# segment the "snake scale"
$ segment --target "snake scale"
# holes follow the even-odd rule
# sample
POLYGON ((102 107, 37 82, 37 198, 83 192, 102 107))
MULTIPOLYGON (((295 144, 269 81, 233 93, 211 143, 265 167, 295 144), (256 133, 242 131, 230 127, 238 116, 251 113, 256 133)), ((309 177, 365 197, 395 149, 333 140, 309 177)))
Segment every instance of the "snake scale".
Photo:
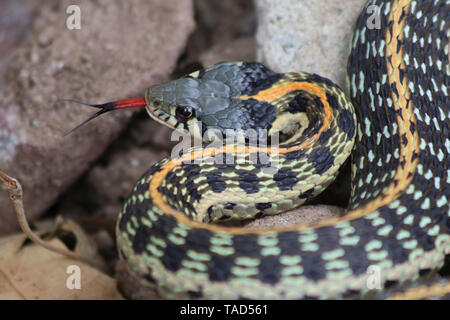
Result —
POLYGON ((334 83, 318 75, 300 72, 282 74, 273 72, 260 63, 236 62, 221 63, 170 82, 150 87, 143 98, 120 101, 96 106, 103 109, 98 113, 126 107, 145 106, 152 118, 172 128, 188 130, 192 135, 197 130, 213 129, 220 136, 231 130, 263 129, 271 139, 279 134, 279 149, 252 144, 247 141, 202 148, 193 148, 173 158, 164 159, 147 171, 137 183, 119 215, 116 231, 118 250, 133 274, 167 298, 284 299, 365 297, 377 290, 387 297, 410 298, 445 297, 450 295, 450 283, 444 280, 420 284, 388 294, 391 288, 415 281, 425 272, 443 267, 445 256, 450 254, 450 212, 448 203, 450 179, 448 164, 450 146, 448 85, 449 81, 448 50, 450 1, 446 0, 370 0, 357 20, 348 63, 348 96, 334 83), (326 219, 315 224, 263 229, 228 227, 211 223, 230 218, 247 218, 274 214, 294 208, 320 193, 334 180, 341 166, 351 153, 352 189, 350 203, 344 215, 326 219), (276 162, 276 171, 267 170, 267 163, 246 161, 217 163, 218 158, 241 156, 246 160, 258 154, 276 162), (378 8, 379 27, 371 28, 367 26, 369 4, 378 8), (372 267, 378 270, 379 289, 369 287, 372 267))

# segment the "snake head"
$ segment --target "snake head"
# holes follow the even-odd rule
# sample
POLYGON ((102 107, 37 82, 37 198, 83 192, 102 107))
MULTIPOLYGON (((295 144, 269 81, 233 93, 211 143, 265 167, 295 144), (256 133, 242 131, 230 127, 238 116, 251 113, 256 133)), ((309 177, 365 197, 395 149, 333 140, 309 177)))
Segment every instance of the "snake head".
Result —
POLYGON ((280 79, 283 75, 273 72, 260 63, 232 62, 224 62, 190 74, 176 80, 150 87, 146 92, 145 97, 147 105, 146 109, 152 118, 174 129, 187 129, 192 136, 201 132, 203 142, 210 141, 211 136, 205 135, 205 131, 214 132, 213 136, 229 134, 231 130, 235 131, 239 130, 258 129, 269 130, 276 117, 276 107, 268 103, 246 98, 262 89, 267 88, 280 79))

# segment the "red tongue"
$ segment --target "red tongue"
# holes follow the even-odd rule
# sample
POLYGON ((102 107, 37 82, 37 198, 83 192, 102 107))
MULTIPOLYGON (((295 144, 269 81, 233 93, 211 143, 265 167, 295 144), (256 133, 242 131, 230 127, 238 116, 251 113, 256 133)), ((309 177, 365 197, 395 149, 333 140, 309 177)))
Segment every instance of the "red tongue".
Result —
POLYGON ((131 99, 118 100, 111 103, 117 105, 111 110, 128 108, 141 107, 145 107, 146 105, 146 103, 145 98, 133 98, 131 99))
POLYGON ((119 100, 102 104, 89 104, 77 101, 71 100, 66 100, 64 101, 76 102, 74 103, 82 104, 87 106, 102 109, 97 112, 71 130, 65 135, 67 135, 85 124, 91 120, 99 116, 104 113, 115 110, 128 108, 145 107, 146 105, 145 98, 136 98, 119 100))

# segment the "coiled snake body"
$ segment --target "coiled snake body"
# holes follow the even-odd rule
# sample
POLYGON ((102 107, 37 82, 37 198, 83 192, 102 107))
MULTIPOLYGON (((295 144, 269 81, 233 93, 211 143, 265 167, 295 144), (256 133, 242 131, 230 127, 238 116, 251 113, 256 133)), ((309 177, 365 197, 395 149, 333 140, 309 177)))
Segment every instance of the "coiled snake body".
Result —
MULTIPOLYGON (((309 298, 340 298, 370 292, 371 267, 378 271, 380 288, 418 278, 422 271, 441 267, 450 251, 449 171, 448 166, 449 142, 448 51, 449 0, 368 1, 379 8, 380 28, 369 29, 365 24, 369 16, 364 9, 357 22, 347 69, 351 102, 337 85, 319 76, 305 73, 276 74, 259 63, 222 63, 171 82, 149 88, 145 97, 147 110, 151 117, 173 128, 183 128, 193 132, 200 127, 215 130, 221 135, 227 130, 266 129, 270 138, 278 132, 281 142, 278 150, 247 143, 192 149, 175 158, 163 160, 152 167, 137 183, 118 218, 117 242, 121 257, 144 283, 151 285, 161 294, 170 298, 309 298), (349 208, 343 217, 327 219, 311 226, 300 225, 267 230, 232 228, 207 223, 227 218, 246 218, 264 214, 274 214, 296 207, 321 192, 337 175, 339 167, 352 152, 352 193, 349 208), (278 155, 276 171, 271 172, 263 162, 219 163, 211 161, 215 157, 241 155, 247 160, 258 152, 272 160, 278 155)), ((441 296, 450 293, 450 285, 444 281, 434 287, 433 295, 441 296)))

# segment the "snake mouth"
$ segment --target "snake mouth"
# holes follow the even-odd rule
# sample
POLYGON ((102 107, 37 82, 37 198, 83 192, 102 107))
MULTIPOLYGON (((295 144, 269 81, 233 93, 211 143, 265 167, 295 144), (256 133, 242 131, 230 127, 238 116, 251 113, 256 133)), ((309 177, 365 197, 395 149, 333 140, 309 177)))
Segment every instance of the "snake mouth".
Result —
POLYGON ((149 91, 148 89, 144 97, 146 103, 145 108, 148 114, 151 118, 157 122, 174 130, 178 128, 179 122, 170 112, 166 112, 162 107, 163 105, 162 101, 153 98, 149 96, 149 91))
POLYGON ((172 129, 176 129, 176 127, 174 123, 173 125, 171 119, 173 119, 173 116, 161 110, 154 107, 152 107, 147 103, 145 107, 146 110, 150 117, 157 122, 172 129))

